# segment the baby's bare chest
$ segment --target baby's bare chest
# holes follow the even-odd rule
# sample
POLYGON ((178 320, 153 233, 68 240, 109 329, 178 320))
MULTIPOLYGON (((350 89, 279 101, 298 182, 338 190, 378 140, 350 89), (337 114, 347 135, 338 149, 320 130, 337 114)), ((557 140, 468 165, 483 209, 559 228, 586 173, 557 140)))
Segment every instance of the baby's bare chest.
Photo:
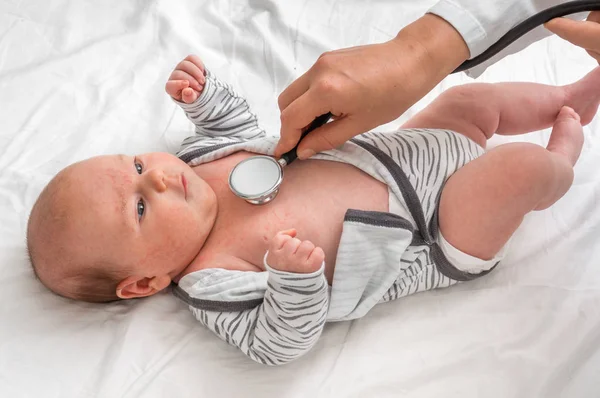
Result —
MULTIPOLYGON (((213 231, 203 250, 208 254, 226 253, 257 265, 261 264, 271 238, 279 231, 292 228, 296 229, 300 240, 309 240, 324 250, 328 274, 332 274, 343 225, 344 216, 348 209, 355 209, 377 211, 388 211, 388 187, 350 164, 318 160, 295 161, 284 169, 284 178, 278 195, 272 202, 260 206, 252 205, 237 197, 225 189, 217 192, 219 212, 213 231)), ((231 168, 240 160, 249 155, 243 153, 233 155, 223 160, 219 166, 223 168, 220 178, 226 179, 231 168)))

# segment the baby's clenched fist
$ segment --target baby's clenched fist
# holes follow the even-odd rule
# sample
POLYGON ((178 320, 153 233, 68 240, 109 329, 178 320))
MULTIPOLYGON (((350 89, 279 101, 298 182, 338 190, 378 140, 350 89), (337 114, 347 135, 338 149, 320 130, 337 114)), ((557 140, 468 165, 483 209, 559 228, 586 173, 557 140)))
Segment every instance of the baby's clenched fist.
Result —
POLYGON ((193 102, 198 98, 204 87, 205 81, 205 68, 199 57, 195 55, 189 55, 179 63, 171 74, 165 86, 166 92, 175 100, 184 102, 189 104, 193 102))
POLYGON ((266 262, 270 267, 280 271, 296 273, 311 273, 319 270, 324 260, 324 252, 320 247, 316 247, 313 243, 307 240, 303 241, 296 238, 297 231, 294 228, 289 230, 281 231, 274 236, 270 241, 268 254, 266 258, 266 262))

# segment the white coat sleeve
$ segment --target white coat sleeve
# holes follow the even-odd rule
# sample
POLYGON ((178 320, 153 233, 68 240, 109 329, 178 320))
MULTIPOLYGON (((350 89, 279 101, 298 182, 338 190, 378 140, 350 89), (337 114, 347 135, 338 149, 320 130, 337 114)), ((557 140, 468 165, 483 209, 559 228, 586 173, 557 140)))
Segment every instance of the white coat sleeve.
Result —
MULTIPOLYGON (((470 58, 477 56, 487 49, 511 29, 528 18, 548 8, 567 2, 566 0, 439 0, 428 12, 436 15, 447 21, 458 31, 465 41, 470 51, 470 58)), ((466 72, 472 77, 477 77, 489 66, 508 55, 519 51, 533 43, 552 34, 541 25, 530 32, 484 63, 466 72)), ((579 13, 568 17, 575 19, 584 19, 588 13, 579 13)))

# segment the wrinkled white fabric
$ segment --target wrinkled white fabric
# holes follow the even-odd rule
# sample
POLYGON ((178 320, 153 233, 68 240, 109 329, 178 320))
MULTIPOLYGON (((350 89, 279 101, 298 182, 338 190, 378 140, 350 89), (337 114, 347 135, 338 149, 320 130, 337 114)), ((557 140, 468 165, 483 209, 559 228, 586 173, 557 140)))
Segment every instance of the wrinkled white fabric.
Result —
MULTIPOLYGON (((118 152, 130 154, 153 150, 177 150, 183 138, 192 134, 194 128, 164 92, 164 83, 174 67, 187 53, 196 52, 250 101, 265 129, 275 135, 280 125, 276 95, 312 65, 322 51, 387 40, 433 5, 434 1, 237 1, 116 1, 91 2, 58 0, 44 2, 1 0, 0 5, 0 339, 0 397, 242 397, 440 397, 589 397, 600 391, 600 270, 597 263, 600 256, 600 118, 585 127, 586 140, 570 192, 549 210, 529 215, 501 265, 485 278, 437 291, 427 292, 377 307, 361 320, 329 325, 310 354, 295 363, 274 369, 255 364, 204 329, 170 293, 153 298, 101 306, 70 302, 51 295, 35 280, 27 263, 24 239, 28 212, 42 187, 61 167, 89 156, 118 152)), ((597 63, 582 50, 553 37, 534 44, 488 68, 477 81, 529 81, 568 85, 593 68, 597 63)), ((448 77, 399 120, 381 128, 396 127, 446 89, 473 80, 461 74, 448 77)), ((493 144, 514 140, 546 144, 549 130, 522 136, 494 138, 493 144)))

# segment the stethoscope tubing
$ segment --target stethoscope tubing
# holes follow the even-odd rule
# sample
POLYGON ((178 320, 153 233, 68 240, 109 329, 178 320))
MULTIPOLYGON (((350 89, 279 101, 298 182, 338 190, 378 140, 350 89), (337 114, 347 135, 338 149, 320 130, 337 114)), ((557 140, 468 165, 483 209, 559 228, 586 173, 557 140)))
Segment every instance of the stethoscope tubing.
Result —
POLYGON ((283 154, 278 162, 283 167, 290 164, 297 158, 297 148, 300 143, 305 136, 314 130, 322 126, 327 123, 332 116, 332 113, 329 112, 319 116, 313 120, 310 125, 306 127, 302 133, 300 138, 296 146, 289 151, 283 154))
POLYGON ((540 12, 530 17, 509 30, 508 32, 481 54, 464 62, 451 73, 455 73, 470 69, 486 61, 494 56, 518 39, 535 28, 555 18, 586 11, 595 11, 600 10, 600 0, 580 0, 569 2, 551 7, 540 12))

